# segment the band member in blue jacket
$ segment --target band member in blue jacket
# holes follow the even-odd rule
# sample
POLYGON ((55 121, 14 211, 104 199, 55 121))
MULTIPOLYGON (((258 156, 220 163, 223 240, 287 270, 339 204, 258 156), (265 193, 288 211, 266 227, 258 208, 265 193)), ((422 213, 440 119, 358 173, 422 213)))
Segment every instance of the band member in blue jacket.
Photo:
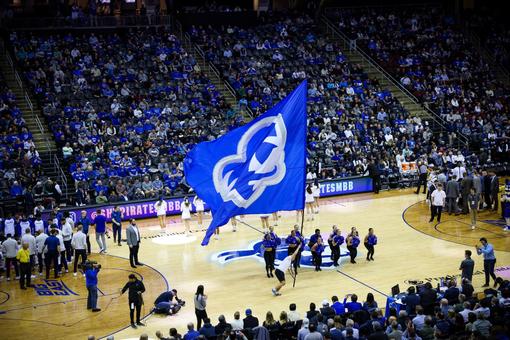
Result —
POLYGON ((369 228, 368 233, 365 237, 364 242, 364 244, 367 250, 367 255, 366 259, 367 261, 374 260, 373 256, 374 254, 375 249, 374 248, 377 243, 377 237, 374 233, 374 232, 373 228, 369 228))
POLYGON ((355 227, 352 227, 351 231, 348 235, 346 240, 348 251, 349 249, 350 255, 350 262, 354 264, 356 263, 355 259, 357 255, 357 247, 359 246, 360 242, 359 236, 358 232, 355 227))
POLYGON ((304 237, 299 230, 299 226, 298 225, 294 225, 294 229, 296 234, 296 237, 298 237, 300 241, 299 253, 297 254, 296 259, 294 262, 294 266, 295 272, 297 272, 297 268, 300 268, 300 264, 301 254, 303 251, 305 247, 305 239, 304 237))
POLYGON ((341 230, 337 228, 335 231, 335 233, 332 237, 331 244, 334 266, 339 266, 338 259, 339 261, 340 255, 340 247, 344 242, 344 238, 341 234, 341 230))
POLYGON ((273 277, 274 264, 273 259, 273 250, 275 249, 276 245, 275 241, 271 240, 271 235, 268 233, 266 233, 262 242, 263 251, 265 264, 266 272, 268 278, 273 277))

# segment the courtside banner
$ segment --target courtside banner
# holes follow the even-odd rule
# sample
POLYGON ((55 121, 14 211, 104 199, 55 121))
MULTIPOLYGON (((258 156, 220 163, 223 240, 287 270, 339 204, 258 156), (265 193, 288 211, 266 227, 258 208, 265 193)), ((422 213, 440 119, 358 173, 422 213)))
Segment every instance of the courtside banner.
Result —
POLYGON ((372 179, 369 177, 356 177, 352 178, 345 178, 334 180, 320 181, 320 197, 325 197, 342 195, 349 194, 368 192, 373 191, 372 183, 372 179))
MULTIPOLYGON (((117 202, 117 204, 120 208, 123 214, 123 220, 147 218, 157 217, 155 206, 154 206, 157 201, 147 201, 128 203, 130 202, 117 202)), ((74 207, 69 209, 64 208, 60 211, 70 211, 70 216, 75 222, 80 218, 81 212, 83 210, 87 212, 87 216, 91 219, 95 218, 97 213, 97 209, 101 209, 102 214, 106 216, 108 220, 111 220, 111 214, 115 206, 114 203, 110 205, 78 207, 74 207)), ((166 198, 165 201, 167 205, 167 215, 177 215, 181 214, 181 204, 185 197, 177 197, 175 198, 166 198)), ((205 210, 209 210, 208 204, 204 204, 205 210)), ((196 212, 194 205, 192 203, 192 212, 196 212)), ((49 217, 49 213, 47 213, 45 217, 49 217)), ((192 196, 189 201, 193 201, 192 196)))

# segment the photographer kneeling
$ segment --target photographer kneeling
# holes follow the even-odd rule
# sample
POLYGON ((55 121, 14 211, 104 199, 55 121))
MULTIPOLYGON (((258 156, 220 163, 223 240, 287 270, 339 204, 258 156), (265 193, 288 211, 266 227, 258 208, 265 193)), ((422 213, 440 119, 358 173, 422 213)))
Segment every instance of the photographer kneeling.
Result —
POLYGON ((159 314, 165 314, 169 315, 176 314, 185 303, 184 301, 178 298, 177 294, 177 290, 173 289, 170 291, 164 292, 158 296, 154 303, 154 313, 159 314), (173 302, 174 296, 176 301, 177 302, 173 302))
POLYGON ((88 292, 87 305, 87 309, 92 310, 92 312, 98 312, 102 309, 97 308, 98 291, 97 286, 98 281, 97 276, 101 268, 101 265, 91 261, 86 261, 83 265, 83 270, 85 274, 86 281, 86 285, 88 292))

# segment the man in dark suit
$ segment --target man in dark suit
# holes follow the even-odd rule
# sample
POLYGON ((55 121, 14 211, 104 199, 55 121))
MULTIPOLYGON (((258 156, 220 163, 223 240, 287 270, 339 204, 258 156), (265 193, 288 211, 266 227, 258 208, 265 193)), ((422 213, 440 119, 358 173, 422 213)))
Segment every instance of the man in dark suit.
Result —
POLYGON ((373 192, 377 194, 378 194, 381 186, 380 175, 379 169, 377 164, 376 164, 374 160, 371 160, 368 166, 368 173, 370 178, 372 178, 373 184, 373 192))
POLYGON ((250 309, 245 310, 246 318, 243 319, 243 328, 246 329, 252 329, 259 326, 259 322, 258 318, 253 316, 252 314, 252 310, 250 309))
POLYGON ((446 191, 447 209, 448 213, 451 215, 452 212, 456 214, 457 216, 458 212, 458 208, 457 201, 460 191, 459 188, 459 184, 455 175, 453 175, 447 183, 445 193, 446 191))
POLYGON ((490 183, 490 207, 495 211, 499 210, 498 209, 498 203, 499 183, 499 179, 494 171, 489 172, 491 176, 490 183))
POLYGON ((138 257, 139 246, 141 241, 140 233, 136 223, 135 219, 131 219, 129 225, 126 230, 126 236, 130 254, 129 255, 130 264, 132 268, 136 268, 136 265, 142 266, 143 264, 139 262, 138 257))
POLYGON ((452 280, 448 282, 448 288, 445 292, 444 294, 444 298, 448 300, 448 304, 451 305, 458 303, 459 299, 460 290, 456 287, 456 282, 452 280))
POLYGON ((129 274, 129 280, 121 290, 121 295, 128 289, 128 300, 130 311, 131 327, 136 329, 138 325, 139 326, 145 326, 141 321, 140 317, 141 311, 141 307, 143 304, 143 298, 141 294, 145 292, 145 288, 143 282, 137 278, 135 274, 129 274), (134 316, 136 310, 136 325, 135 320, 134 316))

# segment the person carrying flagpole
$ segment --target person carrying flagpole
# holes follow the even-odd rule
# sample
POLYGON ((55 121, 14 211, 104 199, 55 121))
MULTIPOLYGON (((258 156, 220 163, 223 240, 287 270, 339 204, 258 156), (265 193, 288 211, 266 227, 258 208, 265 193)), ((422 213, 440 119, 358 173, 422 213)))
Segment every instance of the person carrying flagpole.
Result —
POLYGON ((273 296, 277 296, 281 295, 280 291, 286 283, 285 274, 288 270, 292 277, 295 277, 295 273, 293 273, 294 268, 293 263, 295 261, 296 257, 299 252, 295 251, 284 259, 276 266, 275 271, 275 275, 279 283, 272 289, 273 296))

